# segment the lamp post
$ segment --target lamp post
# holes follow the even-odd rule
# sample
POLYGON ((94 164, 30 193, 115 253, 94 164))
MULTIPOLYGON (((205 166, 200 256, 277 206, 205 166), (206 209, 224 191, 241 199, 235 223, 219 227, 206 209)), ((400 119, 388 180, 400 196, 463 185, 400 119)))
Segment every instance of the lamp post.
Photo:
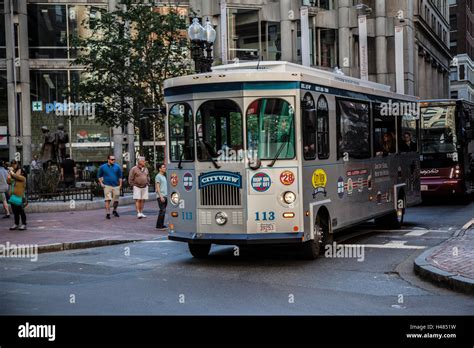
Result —
POLYGON ((216 38, 216 33, 208 18, 204 27, 200 24, 198 19, 194 17, 193 21, 188 30, 188 35, 191 41, 191 51, 192 57, 195 63, 195 71, 198 73, 212 72, 211 67, 213 62, 212 51, 212 47, 216 38))

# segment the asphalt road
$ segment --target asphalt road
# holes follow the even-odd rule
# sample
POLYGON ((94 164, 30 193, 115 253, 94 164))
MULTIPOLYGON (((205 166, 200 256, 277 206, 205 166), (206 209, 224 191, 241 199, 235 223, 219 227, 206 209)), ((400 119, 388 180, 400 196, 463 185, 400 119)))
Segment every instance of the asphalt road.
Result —
POLYGON ((469 205, 427 206, 411 208, 406 217, 406 226, 399 231, 378 230, 370 223, 347 231, 336 238, 340 242, 363 247, 363 258, 321 258, 315 261, 298 259, 294 249, 282 248, 254 248, 240 251, 240 256, 235 256, 233 246, 213 246, 210 258, 205 260, 193 259, 188 252, 186 244, 168 241, 162 237, 151 241, 82 250, 40 254, 36 263, 26 259, 0 258, 0 314, 40 315, 45 314, 134 314, 157 315, 194 314, 242 314, 335 315, 473 315, 474 303, 471 297, 440 288, 419 279, 413 272, 413 260, 420 253, 450 237, 456 230, 473 217, 474 203, 469 205))

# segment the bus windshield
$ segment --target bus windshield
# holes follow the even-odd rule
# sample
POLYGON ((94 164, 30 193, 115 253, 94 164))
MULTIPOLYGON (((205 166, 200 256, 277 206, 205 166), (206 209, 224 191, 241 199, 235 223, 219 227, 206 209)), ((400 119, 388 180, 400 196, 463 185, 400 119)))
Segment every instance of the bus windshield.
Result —
POLYGON ((447 153, 451 153, 456 151, 457 145, 455 122, 455 117, 456 105, 449 105, 447 106, 441 106, 421 108, 422 126, 421 138, 422 142, 422 154, 447 153))
POLYGON ((247 111, 247 126, 248 156, 252 158, 267 159, 293 159, 295 155, 294 118, 294 111, 291 105, 283 99, 260 99, 253 102, 249 107, 247 111))

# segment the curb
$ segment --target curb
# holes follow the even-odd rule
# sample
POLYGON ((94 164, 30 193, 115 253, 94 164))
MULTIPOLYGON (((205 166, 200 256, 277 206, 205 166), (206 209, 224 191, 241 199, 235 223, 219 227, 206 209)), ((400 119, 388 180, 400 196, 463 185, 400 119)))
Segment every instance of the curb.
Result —
MULTIPOLYGON (((37 246, 37 253, 39 254, 44 253, 64 251, 68 250, 81 249, 100 247, 120 244, 131 243, 137 242, 142 240, 112 240, 103 239, 99 240, 87 240, 72 242, 57 243, 42 245, 37 246)), ((6 255, 7 254, 13 253, 17 254, 23 248, 16 246, 15 247, 11 247, 5 250, 6 255)))
MULTIPOLYGON (((433 265, 426 260, 432 253, 435 250, 447 241, 445 241, 439 245, 425 251, 414 260, 414 270, 415 274, 424 279, 430 281, 436 285, 453 290, 472 295, 474 295, 474 280, 469 278, 463 277, 456 273, 445 271, 433 266, 433 265)), ((458 231, 448 241, 452 239, 463 235, 467 229, 471 227, 474 222, 474 220, 472 220, 458 231)))

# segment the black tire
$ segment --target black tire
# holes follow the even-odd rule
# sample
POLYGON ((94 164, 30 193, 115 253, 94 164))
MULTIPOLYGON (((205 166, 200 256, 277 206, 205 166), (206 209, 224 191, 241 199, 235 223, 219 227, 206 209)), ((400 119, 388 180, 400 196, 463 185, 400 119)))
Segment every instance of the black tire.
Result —
POLYGON ((315 228, 316 234, 315 239, 305 242, 302 246, 302 254, 303 258, 309 260, 313 260, 317 258, 324 253, 324 246, 332 242, 332 234, 330 234, 330 229, 329 225, 328 218, 320 214, 316 217, 315 228))
POLYGON ((209 253, 211 248, 211 244, 198 244, 188 243, 188 246, 189 250, 193 257, 198 258, 205 258, 209 256, 209 253))

